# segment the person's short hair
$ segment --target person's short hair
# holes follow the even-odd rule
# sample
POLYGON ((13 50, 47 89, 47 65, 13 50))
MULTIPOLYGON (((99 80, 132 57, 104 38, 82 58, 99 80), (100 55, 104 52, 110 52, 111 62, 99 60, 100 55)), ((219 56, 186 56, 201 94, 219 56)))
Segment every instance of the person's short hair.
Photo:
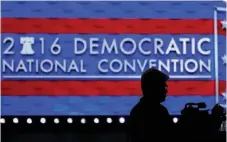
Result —
POLYGON ((169 78, 169 76, 160 71, 155 68, 151 68, 147 70, 142 74, 141 80, 143 83, 143 81, 158 82, 166 82, 169 78))
POLYGON ((151 88, 149 87, 155 87, 161 85, 163 85, 169 78, 169 76, 164 73, 160 71, 155 68, 151 68, 147 70, 142 74, 141 81, 141 85, 143 93, 145 93, 146 90, 150 90, 151 88))

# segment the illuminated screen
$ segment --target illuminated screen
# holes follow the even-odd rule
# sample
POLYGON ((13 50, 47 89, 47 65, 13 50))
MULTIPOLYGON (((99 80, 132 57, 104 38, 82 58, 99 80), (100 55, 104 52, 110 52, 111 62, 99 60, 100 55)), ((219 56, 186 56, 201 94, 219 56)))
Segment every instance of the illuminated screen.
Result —
POLYGON ((142 72, 150 67, 154 67, 170 75, 168 95, 164 103, 170 114, 179 114, 186 102, 205 102, 210 109, 216 103, 224 104, 225 100, 226 72, 226 8, 224 2, 117 2, 74 2, 70 1, 60 2, 2 2, 2 44, 1 51, 2 63, 1 67, 2 73, 2 115, 128 115, 133 106, 141 99, 140 77, 142 72))

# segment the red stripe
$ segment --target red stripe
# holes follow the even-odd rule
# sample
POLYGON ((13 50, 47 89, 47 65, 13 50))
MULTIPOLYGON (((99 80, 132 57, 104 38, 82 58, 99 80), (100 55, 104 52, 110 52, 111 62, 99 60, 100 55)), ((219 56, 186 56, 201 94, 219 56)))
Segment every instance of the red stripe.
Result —
MULTIPOLYGON (((166 19, 55 19, 21 18, 2 18, 2 33, 53 33, 61 34, 66 33, 71 34, 69 33, 88 34, 95 34, 99 33, 108 34, 153 34, 213 34, 214 30, 213 29, 213 23, 214 23, 212 19, 203 20, 199 19, 187 19, 189 20, 183 19, 176 20, 166 19)), ((222 30, 220 20, 219 23, 219 34, 225 35, 225 31, 222 30)))
MULTIPOLYGON (((78 95, 87 96, 121 96, 119 95, 126 96, 124 95, 133 96, 137 96, 141 94, 140 85, 140 81, 2 81, 2 94, 8 96, 34 96, 38 95, 45 96, 80 96, 78 95)), ((215 81, 168 81, 169 89, 169 96, 190 95, 199 95, 210 96, 215 94, 215 81)), ((226 81, 220 81, 220 94, 225 90, 226 81)))

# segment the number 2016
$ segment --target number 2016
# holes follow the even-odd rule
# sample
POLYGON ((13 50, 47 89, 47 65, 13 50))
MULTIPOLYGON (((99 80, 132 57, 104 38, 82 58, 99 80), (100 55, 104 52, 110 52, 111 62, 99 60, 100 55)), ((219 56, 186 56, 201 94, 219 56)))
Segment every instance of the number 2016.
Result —
MULTIPOLYGON (((4 37, 3 44, 4 44, 8 45, 4 51, 3 50, 3 54, 7 55, 11 55, 14 54, 13 48, 15 44, 15 40, 14 39, 10 37, 6 37, 5 39, 4 37)), ((56 39, 55 37, 55 39, 49 48, 50 48, 50 52, 54 55, 56 55, 60 54, 61 50, 61 46, 58 44, 59 40, 58 36, 56 39)), ((45 44, 45 40, 42 36, 40 39, 39 37, 39 40, 41 44, 41 54, 44 54, 45 44)))

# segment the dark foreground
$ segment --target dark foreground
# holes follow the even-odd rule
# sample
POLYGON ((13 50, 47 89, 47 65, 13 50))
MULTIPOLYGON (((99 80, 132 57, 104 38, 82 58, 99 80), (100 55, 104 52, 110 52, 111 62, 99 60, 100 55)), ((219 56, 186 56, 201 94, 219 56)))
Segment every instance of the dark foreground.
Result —
MULTIPOLYGON (((55 120, 55 117, 18 117, 18 123, 14 123, 13 120, 16 117, 4 117, 6 122, 2 124, 2 142, 128 142, 127 131, 127 116, 123 117, 113 116, 104 116, 100 117, 88 116, 86 117, 70 117, 74 122, 68 121, 68 117, 58 117, 59 122, 55 120), (32 123, 28 124, 27 122, 27 118, 32 118, 32 123), (41 123, 41 118, 46 118, 46 123, 41 123), (98 118, 98 121, 94 121, 95 118, 98 118), (107 123, 107 117, 109 121, 107 123), (87 121, 81 121, 82 119, 87 121), (124 117, 125 121, 122 120, 124 117)), ((226 142, 226 131, 220 131, 217 135, 215 142, 226 142)), ((172 116, 176 119, 180 116, 172 116)), ((181 139, 180 136, 175 135, 181 139)), ((186 137, 184 141, 188 139, 186 139, 186 137)))

